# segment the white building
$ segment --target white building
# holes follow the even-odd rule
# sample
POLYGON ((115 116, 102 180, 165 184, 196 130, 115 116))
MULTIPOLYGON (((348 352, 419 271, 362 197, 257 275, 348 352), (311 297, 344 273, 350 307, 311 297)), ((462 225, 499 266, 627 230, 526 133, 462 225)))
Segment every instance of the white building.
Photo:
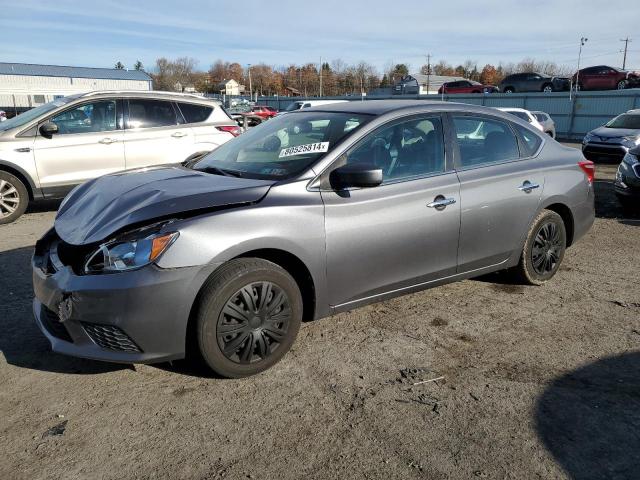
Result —
POLYGON ((97 90, 152 90, 152 78, 144 71, 118 69, 76 67, 11 63, 0 63, 0 108, 9 112, 14 109, 19 112, 29 108, 37 106, 63 96, 97 90))
POLYGON ((228 80, 225 80, 219 83, 216 89, 219 93, 225 95, 236 96, 241 95, 245 93, 245 86, 240 84, 236 81, 232 79, 228 80))

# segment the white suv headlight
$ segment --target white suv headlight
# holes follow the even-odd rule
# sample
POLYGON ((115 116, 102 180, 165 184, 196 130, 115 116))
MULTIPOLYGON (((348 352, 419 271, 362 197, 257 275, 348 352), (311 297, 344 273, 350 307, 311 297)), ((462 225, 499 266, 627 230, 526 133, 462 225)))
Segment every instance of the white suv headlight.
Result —
POLYGON ((129 234, 125 237, 102 244, 94 253, 89 256, 84 266, 84 272, 88 274, 103 273, 114 273, 137 269, 147 265, 158 259, 179 236, 179 232, 162 233, 156 232, 151 234, 148 230, 139 232, 139 236, 129 234))

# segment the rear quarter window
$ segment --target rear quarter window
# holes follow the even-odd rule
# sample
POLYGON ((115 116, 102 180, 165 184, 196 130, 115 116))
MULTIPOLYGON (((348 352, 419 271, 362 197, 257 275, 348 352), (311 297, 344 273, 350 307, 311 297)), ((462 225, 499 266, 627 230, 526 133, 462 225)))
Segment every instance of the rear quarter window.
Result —
POLYGON ((516 124, 512 124, 518 133, 521 139, 520 146, 520 157, 524 158, 533 156, 537 152, 540 147, 542 140, 539 136, 527 129, 516 124))
POLYGON ((213 111, 213 107, 209 106, 193 104, 189 103, 179 103, 178 105, 181 112, 187 124, 188 123, 197 123, 206 121, 209 117, 213 111))

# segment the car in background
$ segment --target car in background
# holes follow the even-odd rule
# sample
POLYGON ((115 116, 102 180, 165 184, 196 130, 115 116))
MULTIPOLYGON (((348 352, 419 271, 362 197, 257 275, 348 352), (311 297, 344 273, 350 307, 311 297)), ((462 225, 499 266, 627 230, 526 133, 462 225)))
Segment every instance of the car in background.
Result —
POLYGON ((608 161, 621 161, 630 150, 640 145, 640 109, 630 110, 614 118, 605 124, 587 133, 582 142, 582 150, 585 158, 595 161, 601 160, 608 161))
POLYGON ((282 115, 287 113, 301 109, 324 105, 328 105, 338 103, 344 103, 349 101, 347 100, 306 100, 304 101, 295 101, 288 105, 284 110, 279 112, 278 115, 282 115))
POLYGON ((273 107, 261 105, 255 105, 251 107, 251 111, 252 115, 258 116, 264 119, 272 118, 276 116, 278 112, 273 107))
POLYGON ((145 91, 98 91, 64 97, 27 111, 0 124, 0 224, 10 223, 22 215, 31 200, 62 198, 77 185, 99 176, 128 169, 136 169, 161 164, 178 164, 192 160, 212 151, 242 132, 225 111, 220 102, 192 95, 145 91))
MULTIPOLYGON (((379 100, 303 109, 275 118, 215 150, 189 168, 176 165, 100 177, 73 191, 61 206, 53 227, 37 242, 31 264, 34 291, 33 312, 38 326, 56 352, 112 362, 131 363, 164 362, 198 354, 217 375, 236 378, 256 374, 275 365, 291 349, 303 320, 317 319, 424 289, 501 270, 510 270, 518 282, 539 285, 549 282, 560 269, 566 249, 587 233, 594 222, 594 168, 577 150, 562 145, 511 115, 487 107, 443 102, 379 100)), ((553 289, 537 291, 547 299, 553 289)))
POLYGON ((617 170, 614 185, 614 190, 619 202, 625 209, 636 210, 640 210, 640 146, 635 146, 627 151, 620 164, 617 170))
POLYGON ((497 109, 515 116, 531 124, 535 128, 542 132, 545 132, 543 125, 541 124, 531 112, 525 109, 520 108, 504 107, 499 107, 497 109))
POLYGON ((498 88, 502 93, 539 92, 555 92, 569 90, 569 78, 550 76, 534 72, 512 74, 507 76, 499 83, 498 88))
POLYGON ((550 116, 550 115, 545 112, 539 111, 532 111, 530 112, 542 126, 545 133, 549 134, 552 138, 556 138, 556 129, 554 120, 550 116))
POLYGON ((617 68, 603 65, 585 68, 580 70, 573 75, 572 80, 573 84, 576 84, 579 90, 621 90, 640 86, 640 73, 636 72, 628 71, 617 68))
POLYGON ((491 85, 487 85, 471 80, 456 80, 458 81, 444 82, 438 90, 438 94, 452 94, 475 93, 493 93, 498 91, 497 87, 491 85))

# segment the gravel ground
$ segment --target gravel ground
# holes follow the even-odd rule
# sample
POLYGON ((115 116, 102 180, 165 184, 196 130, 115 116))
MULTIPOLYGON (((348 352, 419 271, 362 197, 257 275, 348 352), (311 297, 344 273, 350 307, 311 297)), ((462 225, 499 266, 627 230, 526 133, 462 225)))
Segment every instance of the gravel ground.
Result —
POLYGON ((54 355, 32 319, 29 259, 34 242, 53 223, 55 205, 43 206, 0 230, 0 475, 0 479, 171 478, 215 479, 379 478, 390 479, 538 478, 621 479, 640 478, 640 301, 638 292, 640 249, 640 215, 622 216, 612 192, 613 166, 598 166, 596 223, 588 235, 568 251, 560 272, 550 284, 539 288, 511 285, 494 276, 452 284, 303 325, 293 349, 278 366, 256 377, 235 381, 215 379, 180 362, 153 366, 119 366, 54 355), (441 380, 413 385, 439 376, 441 380))

